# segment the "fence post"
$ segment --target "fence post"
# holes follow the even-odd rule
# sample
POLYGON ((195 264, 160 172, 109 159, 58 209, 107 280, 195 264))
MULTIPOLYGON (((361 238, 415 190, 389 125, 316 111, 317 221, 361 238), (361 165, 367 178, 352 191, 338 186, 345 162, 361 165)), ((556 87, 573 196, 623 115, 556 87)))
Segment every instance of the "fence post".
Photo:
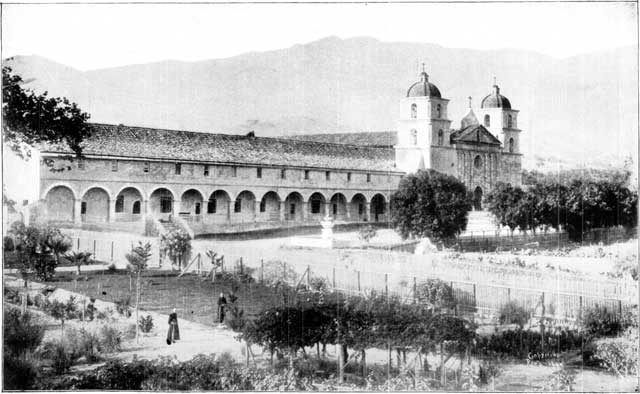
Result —
POLYGON ((332 270, 332 284, 334 290, 336 287, 336 274, 335 265, 332 270))
POLYGON ((417 303, 417 280, 415 276, 413 278, 413 302, 416 303, 417 303))
POLYGON ((114 241, 112 241, 111 244, 111 260, 113 263, 114 249, 114 241))
POLYGON ((79 251, 80 247, 80 237, 78 237, 77 240, 77 248, 79 251))
POLYGON ((264 281, 264 262, 262 258, 261 260, 261 264, 260 279, 260 283, 263 283, 264 281))
POLYGON ((579 297, 579 306, 578 315, 578 319, 582 319, 582 314, 583 298, 581 294, 579 297))
POLYGON ((622 318, 622 300, 618 300, 618 307, 620 318, 622 318))
POLYGON ((98 257, 96 255, 96 241, 98 240, 94 239, 93 246, 93 254, 94 258, 98 257))
POLYGON ((389 274, 385 273, 385 295, 388 296, 388 275, 389 274))
POLYGON ((243 272, 243 259, 241 256, 239 261, 240 263, 240 273, 242 276, 243 272))
POLYGON ((307 288, 310 289, 311 287, 311 274, 310 267, 308 264, 307 269, 307 288))
POLYGON ((360 275, 360 271, 356 271, 357 275, 357 284, 358 292, 361 292, 361 286, 360 275))
POLYGON ((511 289, 509 286, 507 289, 507 297, 509 303, 510 300, 511 289))
POLYGON ((476 307, 477 309, 476 294, 476 284, 474 281, 473 286, 473 300, 474 304, 476 307))

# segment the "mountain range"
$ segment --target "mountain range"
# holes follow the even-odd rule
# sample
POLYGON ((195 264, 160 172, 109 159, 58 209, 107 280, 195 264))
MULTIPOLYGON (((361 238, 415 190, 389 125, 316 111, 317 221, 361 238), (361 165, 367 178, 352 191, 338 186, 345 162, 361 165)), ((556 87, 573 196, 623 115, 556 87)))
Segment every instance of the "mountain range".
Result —
POLYGON ((399 112, 398 103, 412 83, 416 82, 424 61, 430 79, 450 102, 448 113, 454 127, 460 127, 460 120, 467 110, 469 95, 476 109, 482 98, 491 92, 494 78, 514 108, 519 110, 519 126, 525 167, 540 168, 619 165, 629 156, 637 163, 638 135, 638 98, 637 51, 635 47, 624 47, 559 59, 534 52, 514 49, 482 50, 448 48, 428 43, 384 42, 369 37, 329 38, 274 51, 248 53, 228 58, 193 62, 169 61, 84 71, 37 56, 15 56, 3 61, 26 81, 25 86, 38 92, 47 91, 54 96, 64 96, 78 103, 97 122, 221 133, 243 133, 254 131, 259 136, 395 130, 399 112))

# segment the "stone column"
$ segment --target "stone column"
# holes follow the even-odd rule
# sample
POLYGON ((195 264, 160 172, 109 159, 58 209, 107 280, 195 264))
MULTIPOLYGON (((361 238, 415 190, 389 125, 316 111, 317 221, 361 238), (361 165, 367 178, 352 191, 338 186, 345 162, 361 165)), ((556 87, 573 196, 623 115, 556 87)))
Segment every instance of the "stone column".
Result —
POLYGON ((351 221, 351 203, 347 202, 346 203, 345 205, 346 209, 346 215, 347 221, 351 221))
POLYGON ((178 216, 179 212, 180 204, 180 200, 174 200, 176 199, 172 200, 172 215, 177 216, 178 216))
POLYGON ((370 216, 371 218, 370 211, 371 205, 369 201, 365 202, 364 219, 366 221, 370 221, 370 216))
POLYGON ((148 200, 142 200, 141 203, 141 219, 143 223, 147 221, 146 220, 148 215, 148 200))
POLYGON ((227 212, 226 219, 227 217, 227 222, 230 222, 231 218, 231 200, 227 200, 227 212))
POLYGON ((325 217, 329 216, 333 216, 331 214, 331 202, 326 202, 322 205, 324 205, 324 215, 325 217))
POLYGON ((302 221, 306 221, 307 219, 307 211, 308 203, 304 201, 301 203, 301 207, 302 221))
POLYGON ((256 206, 257 201, 254 199, 252 203, 252 221, 254 221, 255 222, 257 217, 256 206))
POLYGON ((74 214, 73 218, 75 224, 82 224, 81 209, 82 200, 77 198, 74 202, 74 214))
POLYGON ((279 218, 280 222, 285 222, 286 220, 286 203, 285 201, 281 201, 279 205, 280 209, 279 214, 279 218))
POLYGON ((116 201, 115 199, 111 199, 109 200, 108 209, 108 222, 115 222, 115 211, 116 201))

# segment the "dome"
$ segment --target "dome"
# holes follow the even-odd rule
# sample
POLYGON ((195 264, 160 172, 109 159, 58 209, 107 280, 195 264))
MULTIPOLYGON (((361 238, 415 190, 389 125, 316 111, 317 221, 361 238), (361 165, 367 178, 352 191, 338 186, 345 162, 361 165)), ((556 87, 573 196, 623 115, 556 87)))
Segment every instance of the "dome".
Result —
POLYGON ((498 86, 494 84, 494 91, 483 99, 481 103, 481 108, 496 108, 511 109, 511 105, 509 100, 504 96, 500 94, 500 90, 498 86))
POLYGON ((407 93, 407 97, 432 97, 441 98, 441 94, 438 88, 433 84, 428 81, 428 74, 423 71, 420 75, 420 81, 416 82, 410 87, 407 93))
POLYGON ((479 125, 479 122, 472 108, 471 102, 472 98, 468 96, 469 102, 469 108, 467 114, 462 118, 461 123, 461 129, 463 129, 471 125, 479 125))

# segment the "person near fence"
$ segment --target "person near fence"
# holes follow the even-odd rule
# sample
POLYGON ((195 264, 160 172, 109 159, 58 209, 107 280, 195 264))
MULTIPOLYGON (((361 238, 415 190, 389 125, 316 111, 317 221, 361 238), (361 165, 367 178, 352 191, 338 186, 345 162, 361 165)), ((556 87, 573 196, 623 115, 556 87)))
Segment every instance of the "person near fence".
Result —
POLYGON ((223 323, 224 321, 225 314, 225 310, 227 303, 227 301, 224 295, 224 293, 220 293, 220 295, 217 301, 218 311, 218 315, 219 323, 223 323))
POLYGON ((180 339, 179 329, 176 309, 174 308, 170 314, 168 322, 169 326, 166 342, 167 341, 168 346, 169 345, 180 339))

